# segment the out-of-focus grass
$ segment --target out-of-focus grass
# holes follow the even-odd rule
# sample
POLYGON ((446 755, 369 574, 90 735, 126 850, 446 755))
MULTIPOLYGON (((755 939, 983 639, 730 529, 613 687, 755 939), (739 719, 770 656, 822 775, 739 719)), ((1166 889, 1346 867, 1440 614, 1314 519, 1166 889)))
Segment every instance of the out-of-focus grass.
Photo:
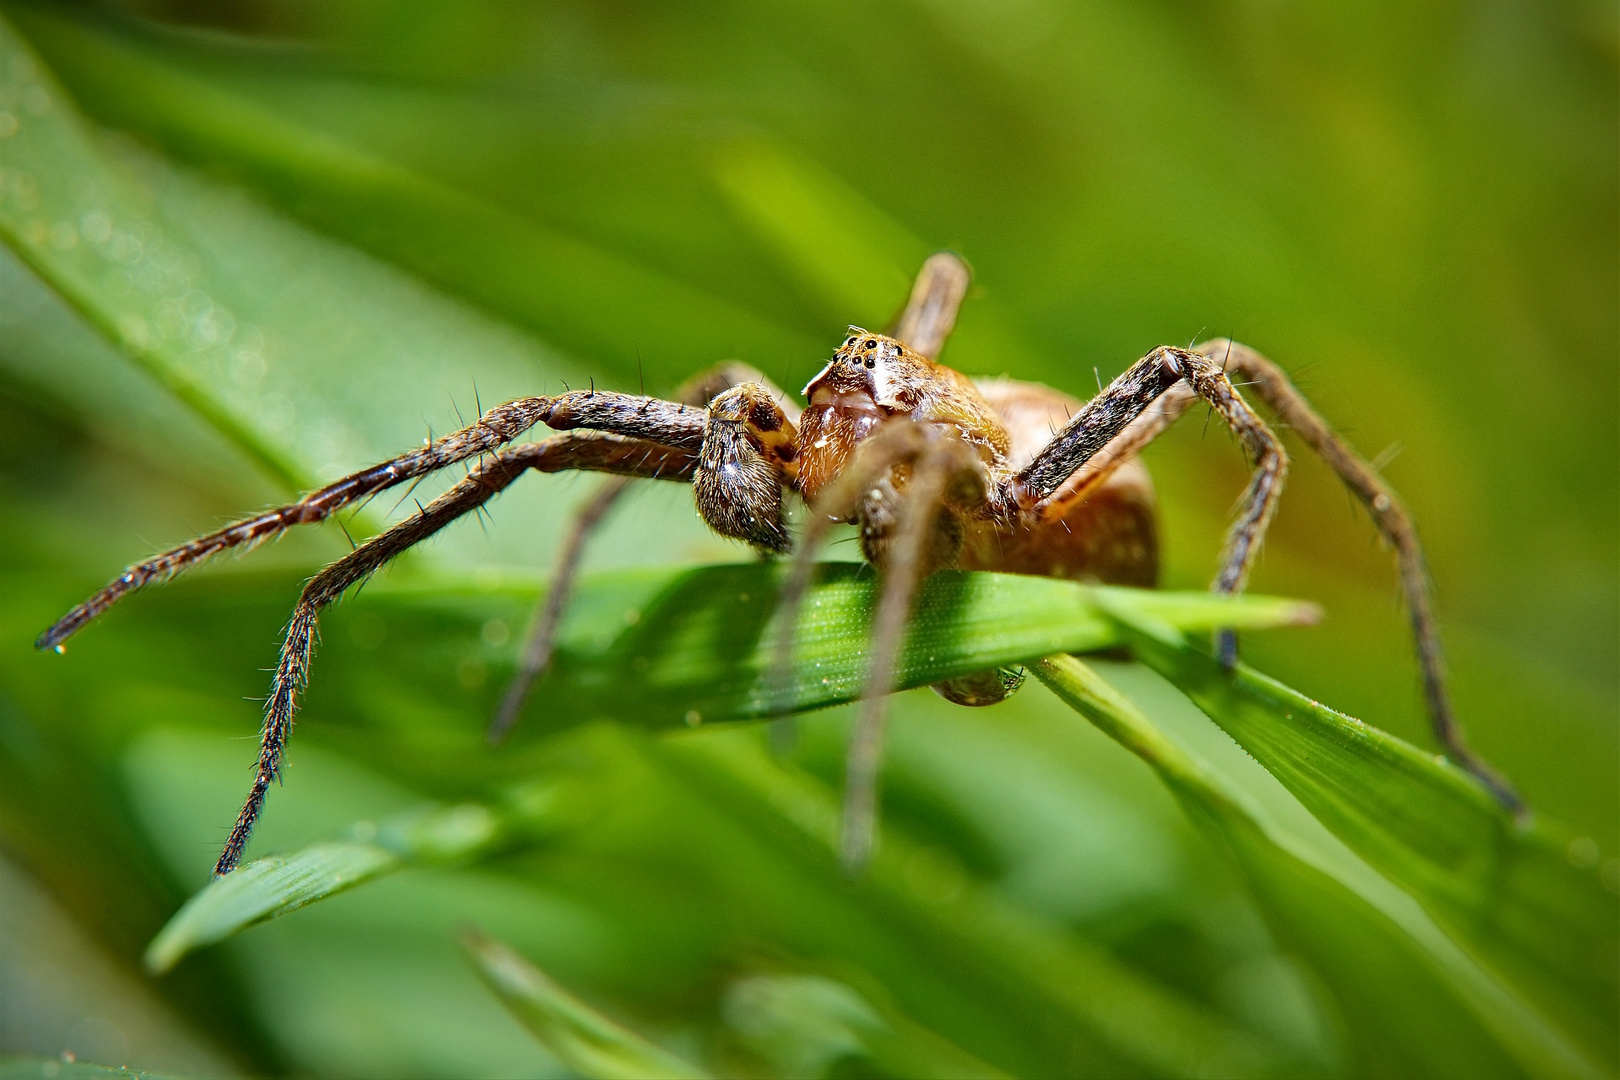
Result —
MULTIPOLYGON (((252 1070, 354 1075, 547 1072, 564 1067, 501 1010, 454 948, 457 925, 480 924, 615 1021, 716 1072, 851 1068, 907 1075, 954 1052, 1010 1073, 1465 1071, 1554 1075, 1615 1067, 1613 893, 1620 888, 1616 364, 1616 29, 1595 7, 1274 9, 940 3, 689 11, 550 5, 98 7, 9 4, 0 89, 0 627, 0 843, 131 973, 157 929, 200 887, 244 785, 263 674, 300 575, 345 547, 330 528, 131 602, 52 659, 27 645, 59 611, 142 551, 413 443, 492 399, 589 380, 658 391, 721 356, 743 357, 791 386, 812 372, 845 323, 888 319, 922 254, 948 244, 974 262, 979 283, 945 359, 965 370, 1039 379, 1080 394, 1155 344, 1229 332, 1269 351, 1368 454, 1403 445, 1387 472, 1418 512, 1437 581, 1460 706, 1475 743, 1568 831, 1516 836, 1480 808, 1398 787, 1421 754, 1381 749, 1325 714, 1294 732, 1263 685, 1208 683, 1194 655, 1142 653, 1193 700, 1138 666, 1095 666, 1150 718, 1276 820, 1308 824, 1361 885, 1327 917, 1321 851, 1298 873, 1187 820, 1155 775, 1037 686, 983 714, 911 694, 898 699, 885 793, 886 859, 858 886, 838 878, 827 844, 846 718, 840 709, 803 718, 798 751, 776 763, 747 731, 650 735, 670 702, 561 693, 498 755, 477 737, 522 628, 524 568, 545 567, 577 483, 539 478, 411 560, 390 587, 334 610, 290 764, 253 851, 286 855, 344 836, 367 844, 429 804, 482 807, 540 780, 594 792, 566 827, 378 880, 192 956, 152 988, 174 1015, 252 1070), (790 988, 770 1025, 737 1004, 771 978, 790 988), (1386 986, 1375 969, 1397 955, 1429 971, 1386 986), (1279 779, 1245 759, 1200 706, 1279 779)), ((1247 637, 1250 662, 1379 727, 1427 746, 1388 560, 1330 478, 1301 456, 1254 588, 1324 602, 1322 629, 1247 637)), ((1166 516, 1167 584, 1202 587, 1242 468, 1226 438, 1190 420, 1149 452, 1166 516)), ((610 525, 597 564, 734 561, 694 520, 686 493, 650 485, 610 525)), ((380 501, 349 527, 362 532, 401 512, 380 501)), ((7 1044, 53 1055, 29 1033, 6 1018, 7 1044)))

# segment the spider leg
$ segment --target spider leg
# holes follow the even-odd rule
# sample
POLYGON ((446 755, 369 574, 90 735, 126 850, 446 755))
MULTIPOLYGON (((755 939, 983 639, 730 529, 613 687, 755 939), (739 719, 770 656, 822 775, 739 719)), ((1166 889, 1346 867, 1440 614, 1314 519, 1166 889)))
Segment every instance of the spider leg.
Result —
POLYGON ((305 585, 288 625, 265 711, 260 751, 252 787, 216 865, 215 875, 228 874, 238 863, 264 803, 270 783, 279 776, 286 743, 292 729, 300 690, 306 684, 314 646, 319 611, 397 556, 464 515, 476 511, 528 469, 544 472, 579 469, 648 477, 689 478, 695 469, 695 456, 689 451, 614 436, 564 435, 496 452, 478 464, 469 474, 411 518, 369 539, 348 555, 325 568, 305 585))
POLYGON ((1240 501, 1240 511, 1226 538, 1213 590, 1222 593, 1241 592, 1277 501, 1287 470, 1287 457, 1277 437, 1237 393, 1218 363, 1200 354, 1162 346, 1140 360, 1083 407, 1034 460, 1007 483, 1006 495, 1022 511, 1039 513, 1046 502, 1062 492, 1069 480, 1102 454, 1098 470, 1105 471, 1120 460, 1121 436, 1126 441, 1150 439, 1175 418, 1176 406, 1186 407, 1175 398, 1154 406, 1182 381, 1211 405, 1237 435, 1255 469, 1240 501))
POLYGON ((131 567, 97 593, 67 613, 34 642, 37 649, 59 648, 68 638, 123 597, 153 581, 167 579, 226 549, 255 545, 295 525, 320 522, 342 508, 388 488, 493 451, 542 421, 557 430, 592 427, 673 446, 695 449, 703 442, 704 411, 654 399, 606 392, 576 392, 553 397, 520 398, 492 408, 471 425, 403 455, 335 481, 293 503, 260 514, 175 547, 131 567))
MULTIPOLYGON (((918 583, 939 566, 935 530, 951 494, 982 501, 984 494, 983 475, 964 443, 936 428, 924 428, 925 446, 912 463, 910 480, 901 495, 892 533, 883 546, 880 595, 871 633, 872 648, 866 686, 858 706, 847 757, 840 858, 846 872, 857 873, 867 864, 876 845, 877 780, 882 758, 889 697, 894 688, 895 667, 918 583), (971 491, 951 492, 952 481, 967 480, 971 491)), ((959 533, 950 538, 960 547, 959 533)))
POLYGON ((492 745, 502 742, 515 725, 534 685, 550 667, 558 628, 570 599, 588 539, 618 502, 631 483, 630 478, 615 476, 603 481, 576 512, 558 557, 551 584, 539 606, 522 649, 519 667, 508 686, 486 734, 492 745))
POLYGON ((929 257, 916 279, 906 307, 894 325, 892 336, 900 340, 913 350, 930 359, 937 358, 954 326, 960 307, 971 281, 971 271, 960 257, 950 252, 940 252, 929 257))
POLYGON ((1509 810, 1520 811, 1524 803, 1509 782, 1480 759, 1468 746, 1453 713, 1447 689, 1438 621, 1433 609, 1425 560, 1412 515, 1374 467, 1332 430, 1276 364, 1249 347, 1222 339, 1200 344, 1193 349, 1238 376, 1329 465, 1368 512, 1383 538, 1395 550, 1401 587, 1407 603, 1430 720, 1438 742, 1457 763, 1483 781, 1509 810))
MULTIPOLYGON (((508 686, 487 732, 491 744, 501 743, 517 723, 533 686, 549 669, 561 620, 566 611, 588 542, 629 488, 630 477, 613 477, 603 481, 576 511, 558 556, 550 587, 537 607, 521 651, 519 667, 508 686)), ((701 372, 678 387, 674 399, 683 404, 704 408, 720 393, 750 381, 764 387, 780 404, 790 422, 797 424, 799 411, 788 396, 755 369, 738 361, 725 361, 701 372)))
POLYGON ((853 459, 811 506, 778 598, 778 628, 767 686, 772 713, 779 717, 787 714, 787 678, 790 671, 799 611, 815 570, 817 555, 833 526, 853 517, 862 499, 896 464, 913 459, 920 452, 926 437, 921 426, 905 418, 891 418, 860 444, 853 459))
MULTIPOLYGON (((1275 436, 1233 388, 1228 371, 1244 381, 1327 462, 1368 509, 1381 533, 1396 550, 1402 586, 1408 602, 1429 713, 1439 742, 1458 764, 1479 778, 1508 810, 1518 812, 1524 805, 1510 784, 1481 761, 1465 744, 1446 693, 1437 622, 1432 610, 1422 552, 1410 514, 1372 467, 1330 429, 1276 365, 1247 347, 1222 340, 1205 343, 1192 352, 1162 346, 1129 369, 1082 409, 1037 458, 1007 484, 1006 497, 1023 511, 1037 513, 1098 481, 1113 466, 1160 433, 1199 397, 1208 401, 1238 435, 1256 468, 1227 538, 1213 590, 1226 593, 1241 591, 1286 476, 1287 459, 1275 436)), ((1236 661, 1236 637, 1225 630, 1217 635, 1217 656, 1228 665, 1236 661)))

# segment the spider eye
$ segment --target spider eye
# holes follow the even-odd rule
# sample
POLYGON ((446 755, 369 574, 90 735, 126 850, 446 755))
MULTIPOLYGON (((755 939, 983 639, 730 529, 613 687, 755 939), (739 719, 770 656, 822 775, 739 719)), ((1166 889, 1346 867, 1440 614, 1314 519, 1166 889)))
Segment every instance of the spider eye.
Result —
POLYGON ((844 347, 848 347, 852 345, 857 339, 853 336, 844 341, 844 347))
POLYGON ((876 339, 868 339, 862 347, 866 350, 873 350, 877 345, 876 339))
POLYGON ((868 355, 865 360, 865 366, 869 369, 873 369, 876 365, 876 361, 875 357, 868 355))

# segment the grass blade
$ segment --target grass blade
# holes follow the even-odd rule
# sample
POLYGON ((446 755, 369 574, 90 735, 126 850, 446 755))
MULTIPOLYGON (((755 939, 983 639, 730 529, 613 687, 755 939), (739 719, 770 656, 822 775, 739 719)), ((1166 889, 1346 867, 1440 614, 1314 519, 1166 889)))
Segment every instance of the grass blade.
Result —
POLYGON ((740 980, 729 988, 720 1006, 725 1020, 754 1049, 774 1064, 782 1076, 823 1077, 845 1059, 866 1059, 887 1075, 943 1080, 993 1080, 1007 1075, 967 1053, 941 1036, 893 1012, 880 1009, 848 984, 819 975, 759 975, 740 980))
POLYGON ((461 943, 479 974, 516 1018, 558 1059, 589 1080, 692 1080, 708 1074, 613 1021, 567 992, 546 974, 509 947, 475 930, 464 932, 461 943))
POLYGON ((531 835, 568 820, 572 806, 554 785, 530 784, 497 808, 468 803, 448 807, 428 806, 399 815, 376 826, 356 827, 348 838, 315 844, 291 855, 261 858, 211 882, 188 900, 149 944, 145 957, 146 968, 154 973, 168 972, 190 951, 221 941, 247 928, 343 892, 407 866, 451 863, 487 854, 515 835, 531 835))
POLYGON ((1582 867, 1568 830, 1540 815, 1523 825, 1513 820, 1475 779, 1443 759, 1362 722, 1334 711, 1261 674, 1242 667, 1229 676, 1171 629, 1143 618, 1143 610, 1119 608, 1119 617, 1132 627, 1133 648, 1140 657, 1183 690, 1215 722, 1274 775, 1342 841, 1419 900, 1446 929, 1539 1004, 1541 1011, 1615 1068, 1620 1067, 1620 968, 1596 959, 1611 950, 1620 918, 1620 897, 1605 889, 1595 862, 1582 867))
POLYGON ((1340 861, 1327 858, 1267 819, 1239 787, 1184 749, 1096 672, 1074 657, 1051 657, 1036 666, 1037 675, 1070 706, 1153 767, 1192 818, 1227 845, 1280 935, 1302 953, 1334 991, 1352 1021, 1366 1065, 1405 1075, 1597 1077, 1604 1071, 1415 912, 1403 910, 1403 896, 1372 875, 1360 875, 1340 861))
MULTIPOLYGON (((951 958, 951 966, 981 984, 1007 988, 1024 1009, 1049 1010, 1091 1044, 1076 1056, 1100 1058, 1104 1070, 1139 1069, 1158 1076, 1295 1076, 1311 1072, 1308 1062, 1151 980, 1096 945, 1004 900, 995 890, 954 878, 930 859, 928 849, 888 827, 862 880, 854 884, 863 906, 887 924, 901 927, 907 940, 920 941, 951 958)), ((656 743, 659 757, 688 778, 688 782, 835 880, 844 877, 838 866, 839 800, 835 791, 772 758, 762 745, 739 732, 727 736, 669 740, 656 743)))
POLYGON ((23 26, 49 51, 101 119, 154 137, 183 158, 226 164, 316 226, 374 251, 454 294, 466 296, 544 335, 547 340, 629 377, 636 373, 636 343, 654 343, 674 370, 694 371, 722 356, 815 356, 820 348, 813 340, 641 265, 433 179, 336 136, 313 130, 165 59, 150 43, 87 21, 30 11, 23 26))
POLYGON ((0 1058, 0 1080, 178 1080, 167 1074, 160 1074, 122 1067, 113 1067, 75 1061, 65 1061, 59 1058, 0 1058))
MULTIPOLYGON (((773 713, 767 675, 774 658, 776 603, 782 572, 780 565, 754 562, 686 570, 638 569, 591 577, 576 595, 561 634, 555 670, 531 697, 524 731, 532 733, 604 715, 647 729, 766 718, 773 713)), ((1014 664, 1055 651, 1085 652, 1116 647, 1125 639, 1103 605, 1144 610, 1188 630, 1223 625, 1254 629, 1309 623, 1317 609, 1300 601, 1121 589, 1100 591, 1077 583, 1026 576, 943 571, 924 583, 896 669, 898 687, 910 688, 994 666, 1014 664)), ((379 584, 330 617, 334 627, 350 615, 386 622, 390 639, 402 642, 400 678, 421 680, 423 691, 454 682, 458 665, 469 662, 505 669, 516 645, 498 653, 481 644, 478 630, 491 619, 522 626, 529 597, 517 590, 436 577, 417 586, 379 584), (443 649, 445 640, 467 642, 466 651, 443 649)), ((854 700, 864 688, 868 658, 865 647, 875 596, 875 580, 867 568, 851 563, 824 563, 802 608, 785 698, 791 711, 817 709, 854 700)), ((322 665, 351 663, 356 654, 335 632, 322 657, 322 665)), ((501 679, 489 679, 492 703, 501 679)))

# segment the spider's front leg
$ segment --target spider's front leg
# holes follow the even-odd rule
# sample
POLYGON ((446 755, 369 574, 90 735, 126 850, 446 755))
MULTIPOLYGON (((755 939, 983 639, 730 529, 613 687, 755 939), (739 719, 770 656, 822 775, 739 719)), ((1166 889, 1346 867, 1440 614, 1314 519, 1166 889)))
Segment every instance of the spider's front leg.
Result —
POLYGON ((583 470, 652 478, 688 479, 697 468, 692 451, 608 435, 566 434, 495 453, 414 516, 366 541, 345 557, 325 568, 305 585, 286 630, 265 713, 254 783, 217 863, 215 875, 227 874, 236 867, 254 828, 271 782, 279 777, 287 740, 291 733, 301 691, 307 681, 316 637, 319 612, 394 558, 461 517, 478 509, 529 469, 541 472, 583 470))
POLYGON ((881 761, 888 702, 911 603, 919 583, 933 571, 954 562, 963 544, 960 515, 984 512, 990 479, 978 454, 946 427, 895 416, 882 423, 831 483, 816 496, 779 601, 779 631, 771 673, 771 698, 778 713, 785 715, 785 687, 799 608, 811 581, 817 552, 834 524, 848 520, 858 521, 864 553, 879 568, 881 584, 871 635, 871 660, 848 751, 840 855, 845 870, 858 873, 869 859, 876 842, 876 784, 881 761))
MULTIPOLYGON (((1288 459, 1278 438, 1239 395, 1218 363, 1201 354, 1163 345, 1140 360, 1083 407, 1035 459, 1007 483, 1006 497, 1024 513, 1040 516, 1053 502, 1081 497, 1105 477, 1109 469, 1148 442, 1178 417, 1195 395, 1207 401, 1237 435, 1253 465, 1253 474, 1241 499, 1238 516, 1228 532, 1212 590, 1227 594, 1241 592, 1274 511, 1287 473, 1288 459)), ((1235 661, 1235 639, 1223 632, 1219 638, 1220 659, 1229 668, 1235 661)))

